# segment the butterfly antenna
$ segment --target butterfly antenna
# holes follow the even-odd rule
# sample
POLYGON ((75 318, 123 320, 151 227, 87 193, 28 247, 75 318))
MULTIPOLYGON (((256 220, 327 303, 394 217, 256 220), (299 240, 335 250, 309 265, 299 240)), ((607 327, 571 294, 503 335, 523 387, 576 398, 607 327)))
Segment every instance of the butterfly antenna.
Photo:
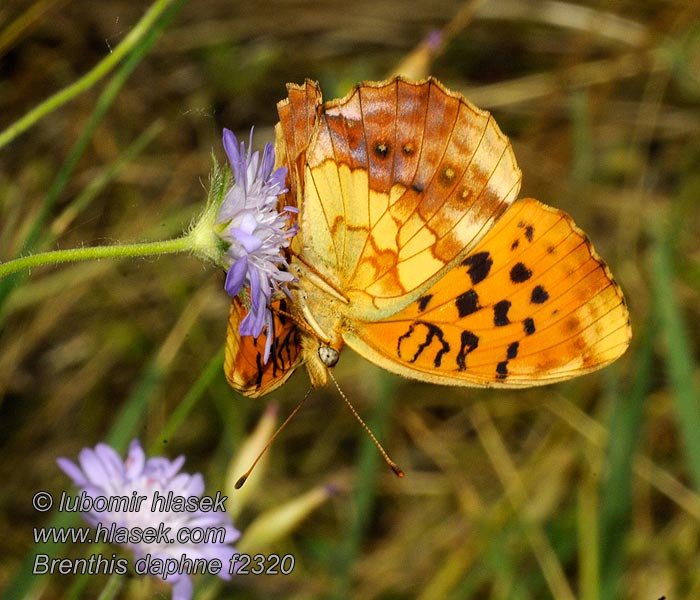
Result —
POLYGON ((368 426, 361 417, 343 391, 340 387, 331 370, 328 370, 329 375, 341 396, 353 414, 356 419, 369 436, 381 454, 387 464, 398 477, 402 478, 405 474, 389 456, 368 426))
POLYGON ((270 447, 279 434, 287 425, 297 413, 310 395, 313 389, 311 386, 304 396, 287 418, 274 433, 253 462, 249 469, 238 479, 234 485, 235 489, 240 489, 244 484, 261 458, 270 447))

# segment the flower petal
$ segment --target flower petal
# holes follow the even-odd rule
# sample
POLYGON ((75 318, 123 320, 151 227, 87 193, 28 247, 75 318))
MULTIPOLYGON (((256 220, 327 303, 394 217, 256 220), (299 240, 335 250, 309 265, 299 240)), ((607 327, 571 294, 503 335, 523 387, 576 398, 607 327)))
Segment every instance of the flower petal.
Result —
POLYGON ((232 297, 236 296, 240 291, 245 281, 248 266, 246 257, 239 258, 228 271, 225 282, 224 287, 228 294, 232 297))
POLYGON ((252 254, 262 246, 263 240, 256 236, 241 229, 235 228, 230 229, 237 241, 239 241, 248 254, 252 254))
POLYGON ((269 180, 274 165, 275 159, 274 146, 269 142, 265 144, 262 161, 258 174, 258 178, 264 181, 269 180))
POLYGON ((108 479, 112 481, 124 481, 124 464, 120 457, 113 448, 104 444, 97 444, 95 448, 95 453, 102 465, 103 472, 108 479))
POLYGON ((93 449, 84 448, 80 453, 79 458, 80 465, 86 477, 90 483, 104 490, 109 483, 109 480, 103 466, 102 462, 93 449))
POLYGON ((82 470, 72 461, 66 458, 61 457, 56 460, 58 465, 73 481, 75 485, 82 487, 88 484, 88 481, 84 475, 82 470))
POLYGON ((268 310, 266 313, 267 329, 266 341, 264 350, 263 363, 267 364, 270 354, 273 339, 274 339, 273 323, 271 311, 268 310))
POLYGON ((223 145, 233 170, 236 181, 238 181, 240 177, 240 164, 242 162, 238 147, 238 141, 234 133, 230 130, 225 128, 223 131, 223 145))
POLYGON ((193 595, 193 585, 190 576, 182 574, 174 583, 172 590, 172 600, 190 600, 193 595))
POLYGON ((127 480, 132 480, 140 476, 143 471, 145 463, 145 453, 138 440, 134 438, 130 445, 128 455, 125 464, 125 473, 127 480))

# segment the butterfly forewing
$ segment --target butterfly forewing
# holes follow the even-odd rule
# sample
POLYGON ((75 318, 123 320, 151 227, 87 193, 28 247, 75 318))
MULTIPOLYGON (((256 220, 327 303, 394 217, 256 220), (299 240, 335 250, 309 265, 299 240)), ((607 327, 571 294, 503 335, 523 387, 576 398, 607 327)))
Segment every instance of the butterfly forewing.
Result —
POLYGON ((630 336, 629 318, 622 294, 605 264, 595 252, 585 235, 566 214, 533 200, 523 200, 514 204, 465 259, 409 306, 381 322, 354 322, 344 337, 351 347, 386 368, 405 375, 445 384, 513 386, 537 385, 570 378, 601 367, 616 359, 628 347, 630 336))

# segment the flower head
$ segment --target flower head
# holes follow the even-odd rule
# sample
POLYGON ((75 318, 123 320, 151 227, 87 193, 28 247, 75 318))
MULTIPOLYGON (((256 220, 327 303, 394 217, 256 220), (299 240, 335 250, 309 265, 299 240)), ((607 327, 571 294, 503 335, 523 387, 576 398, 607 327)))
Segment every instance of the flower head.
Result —
MULTIPOLYGON (((287 283, 295 281, 282 250, 289 247, 290 241, 297 231, 297 227, 289 224, 290 214, 298 212, 296 208, 287 205, 281 212, 277 210, 278 196, 287 191, 285 187, 286 167, 274 168, 275 156, 272 144, 266 144, 261 158, 258 151, 251 153, 252 129, 247 153, 244 142, 239 143, 235 135, 229 129, 224 129, 223 143, 233 171, 235 182, 222 201, 216 222, 224 226, 220 235, 229 245, 223 259, 229 266, 224 288, 232 297, 237 295, 245 285, 250 291, 250 309, 240 326, 240 335, 260 336, 266 324, 271 332, 272 318, 269 306, 273 292, 284 292, 288 294, 287 283)), ((268 359, 272 336, 268 334, 264 360, 268 359)))
MULTIPOLYGON (((136 506, 112 506, 115 510, 90 510, 82 515, 92 525, 100 524, 105 528, 124 528, 131 533, 149 528, 170 528, 168 535, 170 540, 187 539, 194 528, 220 528, 225 533, 224 538, 209 542, 139 542, 124 544, 134 552, 136 561, 150 554, 152 560, 180 560, 183 554, 190 560, 204 559, 210 561, 215 558, 220 560, 223 566, 218 576, 229 579, 229 560, 235 551, 231 544, 240 537, 227 513, 219 511, 204 512, 198 509, 191 512, 172 510, 177 506, 153 502, 156 493, 162 497, 172 492, 173 497, 200 498, 205 489, 201 474, 179 473, 184 461, 183 455, 173 461, 163 457, 147 458, 139 442, 135 439, 130 446, 127 458, 124 462, 113 448, 105 444, 99 444, 94 448, 84 448, 79 454, 79 466, 67 458, 56 459, 59 466, 87 496, 108 498, 142 496, 147 497, 136 506), (177 537, 182 529, 186 537, 177 537)), ((189 600, 192 596, 193 586, 188 573, 157 574, 173 584, 173 600, 189 600)))

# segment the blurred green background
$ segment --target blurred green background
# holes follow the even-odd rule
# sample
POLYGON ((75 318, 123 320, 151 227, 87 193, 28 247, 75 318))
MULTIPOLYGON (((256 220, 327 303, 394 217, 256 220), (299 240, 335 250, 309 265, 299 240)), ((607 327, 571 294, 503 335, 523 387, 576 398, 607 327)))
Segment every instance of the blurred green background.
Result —
MULTIPOLYGON (((407 476, 399 481, 388 469, 333 389, 318 390, 277 440, 236 524, 242 531, 260 515, 322 485, 333 484, 339 491, 262 551, 296 555, 295 571, 289 576, 241 577, 224 586, 200 577, 197 598, 365 598, 652 599, 700 598, 700 14, 696 0, 586 2, 417 0, 289 1, 170 0, 148 31, 110 71, 0 148, 0 261, 33 251, 174 237, 200 212, 213 153, 222 161, 221 128, 245 135, 255 124, 257 148, 270 140, 285 82, 318 79, 326 100, 345 95, 356 81, 381 79, 396 71, 431 74, 493 114, 513 143, 523 175, 522 194, 570 212, 609 264, 629 301, 634 337, 630 350, 611 368, 567 383, 519 392, 440 388, 390 376, 346 350, 335 372, 340 384, 407 476), (444 44, 432 52, 420 43, 435 30, 443 32, 444 44)), ((95 262, 40 269, 0 282, 0 586, 5 598, 96 598, 108 577, 28 576, 35 549, 31 528, 54 522, 58 515, 36 513, 30 503, 36 490, 72 490, 55 457, 75 458, 82 447, 110 439, 122 453, 133 436, 157 454, 187 456, 186 470, 204 473, 210 493, 226 488, 230 463, 271 400, 287 415, 304 394, 309 380, 301 369, 284 388, 261 400, 244 399, 228 388, 220 366, 228 309, 222 273, 183 254, 161 258, 95 262)), ((0 132, 115 53, 151 5, 133 0, 5 0, 0 6, 0 132)), ((120 584, 119 598, 169 597, 168 586, 127 576, 120 584)), ((84 556, 95 549, 76 546, 51 549, 56 556, 84 556)))

